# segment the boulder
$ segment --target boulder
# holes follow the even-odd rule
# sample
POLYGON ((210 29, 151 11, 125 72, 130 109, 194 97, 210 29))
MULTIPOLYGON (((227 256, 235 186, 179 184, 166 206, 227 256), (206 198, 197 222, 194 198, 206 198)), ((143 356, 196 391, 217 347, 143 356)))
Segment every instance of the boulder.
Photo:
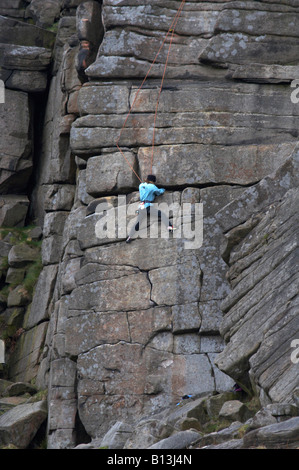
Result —
POLYGON ((8 397, 0 398, 0 415, 19 405, 26 403, 28 399, 28 397, 18 397, 12 396, 14 397, 8 397))
POLYGON ((61 7, 61 0, 48 0, 44 1, 40 0, 31 0, 31 1, 27 8, 26 13, 27 18, 29 17, 33 18, 37 26, 44 28, 51 27, 55 21, 59 19, 61 7))
MULTIPOLYGON (((0 380, 0 396, 2 397, 7 387, 13 384, 14 383, 10 381, 2 378, 0 380)), ((2 342, 4 341, 2 340, 1 340, 2 342)))
POLYGON ((41 425, 47 417, 47 403, 44 401, 34 403, 18 405, 0 416, 0 445, 5 446, 11 444, 15 445, 17 448, 24 449, 28 446, 36 434, 41 425))
POLYGON ((299 436, 298 430, 299 424, 299 417, 294 417, 282 422, 262 427, 251 431, 245 434, 243 440, 243 448, 254 448, 259 446, 263 446, 268 449, 278 448, 281 449, 287 449, 298 448, 299 440, 298 436, 299 436))
POLYGON ((234 392, 223 392, 207 398, 206 403, 206 409, 208 414, 210 418, 214 418, 218 416, 222 408, 225 403, 230 401, 234 401, 236 397, 234 392))
POLYGON ((0 227, 23 227, 25 224, 27 214, 29 205, 29 201, 27 196, 8 195, 0 197, 0 227))
POLYGON ((29 263, 37 260, 39 256, 40 252, 38 247, 31 246, 24 242, 19 244, 12 247, 9 253, 8 258, 9 266, 16 268, 21 268, 29 263))
POLYGON ((240 434, 240 430, 243 426, 241 422, 237 421, 233 421, 230 426, 221 430, 217 432, 212 432, 205 435, 201 437, 195 445, 195 448, 213 448, 218 445, 221 448, 226 448, 223 446, 228 446, 232 441, 236 441, 239 443, 235 445, 241 448, 240 444, 244 442, 239 439, 240 434))
POLYGON ((116 422, 111 428, 105 435, 100 443, 100 447, 104 448, 113 449, 122 449, 125 443, 133 430, 132 426, 122 422, 116 422))
POLYGON ((55 40, 55 33, 43 28, 38 27, 29 23, 13 19, 6 16, 0 16, 0 26, 1 30, 0 37, 0 43, 12 44, 16 45, 41 47, 49 49, 53 47, 55 40))
POLYGON ((24 306, 30 303, 31 299, 31 295, 25 289, 22 284, 20 284, 14 289, 10 291, 8 297, 7 302, 7 306, 10 307, 19 307, 24 306))
POLYGON ((6 88, 23 91, 29 93, 41 93, 46 91, 48 81, 46 72, 34 71, 14 70, 7 81, 5 83, 6 88))
POLYGON ((244 422, 248 420, 250 418, 251 414, 249 410, 246 405, 238 400, 229 400, 224 403, 221 408, 219 412, 219 417, 222 418, 226 419, 230 421, 237 421, 244 422))
POLYGON ((185 431, 178 432, 167 438, 161 440, 155 444, 151 445, 148 449, 186 449, 199 439, 200 435, 199 433, 194 431, 189 430, 185 431))
POLYGON ((169 435, 174 431, 174 427, 165 422, 165 414, 161 413, 150 417, 146 417, 140 420, 136 425, 124 445, 123 449, 145 449, 156 443, 160 440, 170 436, 169 435))
POLYGON ((48 69, 50 65, 52 55, 52 51, 46 48, 33 46, 27 46, 4 44, 0 44, 0 48, 2 55, 0 63, 2 67, 9 70, 38 71, 44 71, 48 69))
POLYGON ((5 389, 5 395, 10 396, 17 396, 27 394, 33 395, 38 392, 37 391, 36 387, 35 387, 28 383, 20 382, 15 382, 11 384, 5 389))

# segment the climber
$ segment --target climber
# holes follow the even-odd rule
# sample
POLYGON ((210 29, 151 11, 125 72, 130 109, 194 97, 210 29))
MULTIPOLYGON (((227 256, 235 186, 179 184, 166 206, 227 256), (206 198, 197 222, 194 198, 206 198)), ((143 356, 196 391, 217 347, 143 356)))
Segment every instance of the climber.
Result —
POLYGON ((77 69, 78 78, 80 79, 81 83, 85 83, 88 79, 85 74, 85 69, 89 66, 91 62, 90 58, 91 52, 91 45, 89 41, 83 40, 82 40, 80 44, 80 49, 78 53, 76 64, 76 71, 77 69))
POLYGON ((140 224, 149 214, 154 216, 158 216, 158 219, 162 221, 167 228, 169 232, 173 232, 174 229, 173 226, 165 214, 161 211, 153 207, 152 203, 156 196, 162 195, 166 190, 162 188, 159 190, 155 184, 157 178, 153 175, 148 175, 145 181, 139 185, 140 201, 139 209, 138 213, 137 222, 132 228, 126 241, 128 243, 130 243, 135 233, 139 231, 140 224))

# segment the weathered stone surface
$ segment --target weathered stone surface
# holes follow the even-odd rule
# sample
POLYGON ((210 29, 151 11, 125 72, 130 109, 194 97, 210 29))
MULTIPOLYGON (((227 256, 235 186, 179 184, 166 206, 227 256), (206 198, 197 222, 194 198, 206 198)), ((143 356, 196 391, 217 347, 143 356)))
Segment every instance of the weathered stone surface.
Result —
POLYGON ((215 300, 211 300, 206 302, 200 302, 199 307, 199 312, 201 317, 200 334, 211 334, 219 332, 221 323, 222 322, 223 314, 220 308, 219 301, 215 300))
MULTIPOLYGON (((91 80, 106 79, 113 77, 116 79, 136 79, 143 80, 149 70, 149 65, 148 61, 135 59, 134 57, 100 56, 101 57, 97 60, 86 69, 86 74, 91 80)), ((200 64, 196 65, 185 65, 182 67, 169 64, 168 71, 169 78, 182 80, 183 79, 192 79, 196 78, 201 80, 205 80, 209 79, 214 80, 216 75, 220 78, 225 75, 224 71, 220 69, 212 72, 212 67, 205 67, 200 64)), ((150 77, 154 79, 161 79, 163 71, 163 64, 154 64, 151 69, 150 77)), ((200 44, 206 44, 206 42, 200 44)))
POLYGON ((121 114, 129 111, 129 106, 128 102, 129 98, 129 87, 125 85, 100 85, 96 86, 89 82, 88 84, 84 85, 80 91, 78 100, 78 104, 80 115, 89 114, 99 115, 107 113, 110 114, 121 114))
POLYGON ((1 340, 0 343, 0 362, 2 365, 5 361, 5 344, 3 340, 1 340))
MULTIPOLYGON (((233 202, 218 213, 219 217, 224 210, 234 215, 235 223, 240 214, 242 220, 248 219, 248 211, 254 214, 261 213, 260 221, 235 242, 230 252, 229 263, 229 276, 233 289, 222 304, 222 309, 226 312, 220 333, 225 337, 227 344, 224 350, 217 359, 216 363, 220 369, 233 376, 236 380, 240 379, 245 387, 250 387, 250 383, 257 383, 273 402, 292 401, 292 394, 295 387, 296 365, 290 361, 290 341, 299 334, 296 323, 297 287, 298 283, 296 267, 297 261, 297 237, 298 217, 296 208, 298 204, 297 175, 297 152, 271 178, 267 178, 251 190, 247 190, 244 198, 247 202, 244 216, 238 210, 231 212, 232 207, 243 207, 243 194, 237 203, 233 202)), ((238 225, 227 218, 225 223, 227 228, 238 225)))
POLYGON ((189 303, 199 300, 200 292, 200 283, 201 273, 199 264, 197 258, 189 259, 187 263, 177 264, 171 268, 171 266, 150 271, 149 277, 152 287, 151 299, 159 305, 171 305, 189 303))
POLYGON ((185 449, 189 446, 200 437, 200 434, 197 432, 189 430, 191 431, 182 431, 177 433, 150 446, 149 449, 185 449))
POLYGON ((264 11, 258 8, 256 10, 252 9, 226 9, 219 14, 215 27, 215 32, 232 32, 237 33, 241 32, 256 36, 260 36, 260 32, 263 31, 263 34, 268 34, 293 37, 298 37, 299 32, 296 20, 297 17, 296 12, 290 12, 270 11, 270 5, 265 7, 264 11), (276 28, 278 23, 281 27, 281 29, 276 28))
POLYGON ((229 33, 221 33, 211 39, 208 45, 199 56, 200 61, 206 63, 221 63, 219 64, 234 63, 242 64, 245 63, 256 62, 256 56, 260 63, 271 64, 291 64, 295 62, 298 52, 298 46, 295 37, 278 37, 274 35, 266 34, 255 36, 239 32, 235 34, 229 33))
POLYGON ((25 224, 26 217, 29 205, 29 201, 26 196, 9 195, 5 196, 1 196, 0 201, 0 227, 23 227, 25 224))
POLYGON ((218 417, 224 403, 235 399, 236 398, 234 392, 229 391, 227 392, 221 393, 207 398, 205 403, 207 414, 211 417, 218 417))
POLYGON ((103 246, 95 249, 91 252, 86 252, 86 262, 94 262, 111 266, 115 265, 115 261, 117 258, 119 265, 136 266, 141 270, 151 270, 158 268, 167 267, 170 259, 174 265, 188 255, 184 249, 184 245, 181 239, 155 239, 149 238, 147 239, 139 239, 130 245, 130 249, 124 251, 121 243, 116 243, 107 247, 103 246), (139 256, 141 252, 143 256, 139 256))
POLYGON ((266 408, 268 407, 264 407, 256 413, 253 417, 248 420, 248 430, 251 430, 270 425, 271 424, 276 424, 277 421, 270 411, 271 410, 266 408))
POLYGON ((151 306, 149 299, 150 295, 150 284, 145 273, 134 273, 117 279, 113 279, 98 281, 78 287, 72 292, 69 302, 69 309, 86 310, 90 308, 97 308, 100 312, 140 309, 151 306), (140 295, 135 297, 134 292, 138 291, 140 295))
POLYGON ((33 396, 37 391, 35 387, 28 383, 20 382, 15 382, 7 387, 5 393, 9 396, 17 396, 22 395, 28 393, 33 396))
POLYGON ((221 408, 219 412, 219 417, 222 418, 235 422, 235 421, 244 422, 248 420, 251 416, 251 414, 249 410, 245 404, 237 400, 229 400, 231 401, 226 401, 221 408))
POLYGON ((174 305, 172 309, 173 317, 173 332, 176 333, 193 330, 199 331, 201 323, 201 316, 199 311, 199 307, 197 301, 192 303, 188 303, 180 305, 174 305))
POLYGON ((12 444, 21 449, 25 449, 34 437, 40 426, 45 420, 47 416, 47 405, 45 401, 41 401, 30 404, 22 404, 14 408, 0 416, 0 442, 1 446, 12 444))
POLYGON ((31 297, 21 284, 14 289, 10 291, 8 297, 7 301, 7 305, 8 307, 12 307, 14 306, 19 307, 27 305, 30 301, 31 297))
POLYGON ((100 2, 94 1, 84 1, 86 2, 81 2, 76 11, 77 34, 80 41, 85 40, 91 42, 94 46, 98 46, 100 43, 104 32, 102 23, 101 18, 101 9, 100 2))
POLYGON ((243 439, 238 439, 240 435, 240 431, 242 428, 242 423, 238 421, 235 421, 228 427, 221 430, 217 432, 213 432, 199 439, 196 448, 203 448, 207 449, 214 448, 242 448, 243 443, 243 439))
MULTIPOLYGON (((197 144, 199 145, 185 145, 161 146, 157 147, 154 158, 153 171, 157 176, 162 185, 167 186, 179 185, 183 183, 183 180, 189 184, 204 184, 208 182, 221 183, 225 181, 236 184, 247 184, 256 182, 269 173, 269 164, 274 166, 272 168, 274 171, 290 154, 294 147, 277 146, 270 147, 260 146, 248 146, 226 148, 219 146, 209 146, 197 144), (275 154, 277 159, 277 166, 273 159, 273 154, 275 154)), ((138 161, 141 168, 141 174, 145 174, 150 156, 150 148, 140 148, 138 155, 138 161)))
POLYGON ((125 423, 121 422, 116 422, 111 428, 105 435, 102 440, 99 447, 111 449, 122 449, 129 436, 132 432, 133 428, 125 423))
POLYGON ((96 196, 103 194, 108 194, 117 191, 127 191, 131 189, 135 189, 137 185, 137 179, 131 169, 127 164, 126 159, 131 167, 137 170, 136 159, 132 152, 125 152, 124 156, 119 152, 109 154, 103 154, 103 155, 90 158, 87 163, 86 178, 86 187, 87 193, 96 196))
POLYGON ((44 322, 27 331, 22 333, 17 342, 14 350, 10 358, 10 380, 29 382, 36 377, 38 368, 40 363, 42 349, 43 347, 46 335, 48 323, 44 322))
POLYGON ((50 432, 51 438, 48 444, 49 449, 74 447, 75 443, 75 434, 73 430, 75 425, 76 409, 76 400, 74 390, 74 384, 76 377, 76 366, 74 362, 66 357, 52 361, 49 381, 50 387, 50 393, 48 397, 49 405, 48 428, 50 432))
MULTIPOLYGON (((291 0, 280 2, 186 2, 176 29, 163 90, 160 97, 152 172, 157 174, 158 184, 169 189, 159 201, 192 203, 202 202, 204 207, 204 242, 199 250, 185 250, 184 239, 138 239, 125 246, 123 232, 112 240, 96 237, 97 205, 105 200, 116 208, 119 194, 127 194, 126 204, 132 209, 128 224, 132 224, 138 197, 138 182, 115 145, 130 107, 134 104, 120 140, 121 147, 136 171, 143 177, 149 172, 155 107, 167 51, 169 38, 151 70, 147 83, 136 97, 137 91, 177 11, 178 2, 156 0, 150 4, 142 0, 90 2, 61 1, 55 21, 60 17, 47 107, 35 174, 36 184, 32 197, 32 212, 44 226, 43 261, 49 271, 37 288, 44 295, 43 303, 35 299, 25 318, 26 335, 49 322, 46 342, 31 338, 32 346, 40 342, 35 364, 41 362, 37 382, 49 387, 48 448, 73 448, 79 443, 78 418, 92 440, 90 448, 97 448, 115 421, 135 430, 127 444, 129 448, 149 446, 177 431, 200 429, 200 418, 205 425, 223 401, 212 398, 180 415, 181 406, 176 407, 170 420, 152 414, 176 405, 185 396, 231 390, 236 376, 245 389, 252 389, 266 401, 291 402, 296 381, 295 368, 291 368, 289 343, 296 333, 295 213, 297 181, 294 160, 287 160, 296 149, 298 134, 298 106, 291 101, 289 83, 296 71, 296 27, 292 28, 291 20, 296 4, 291 0), (96 61, 81 76, 79 41, 100 41, 103 17, 105 36, 96 61), (102 19, 91 10, 102 8, 102 19), (79 37, 74 37, 76 20, 79 37), (276 32, 278 20, 284 26, 276 32)), ((233 448, 240 448, 239 423, 214 440, 233 448)), ((44 21, 56 11, 46 11, 50 3, 34 0, 34 20, 44 21)), ((12 160, 7 152, 4 171, 12 167, 12 160)), ((37 374, 35 365, 27 376, 37 374)), ((284 419, 290 415, 280 414, 276 419, 284 419)))
MULTIPOLYGON (((113 29, 107 32, 98 53, 100 57, 104 56, 114 58, 118 56, 127 56, 132 57, 138 60, 145 60, 152 63, 161 45, 161 37, 157 35, 153 34, 150 41, 146 40, 143 32, 126 30, 113 29)), ((176 40, 175 44, 176 48, 176 54, 170 56, 170 64, 183 66, 197 63, 197 59, 198 51, 202 50, 206 45, 208 40, 200 38, 193 38, 192 42, 189 38, 181 38, 176 40)), ((165 64, 169 49, 166 45, 161 51, 157 59, 157 63, 165 64)))
POLYGON ((37 247, 33 247, 29 245, 25 242, 13 246, 10 251, 8 257, 9 266, 19 268, 17 267, 22 267, 27 264, 37 259, 39 255, 39 250, 37 247))
POLYGON ((17 21, 8 17, 0 16, 0 26, 1 30, 0 37, 0 43, 12 44, 16 45, 41 47, 49 49, 53 47, 55 39, 55 33, 54 33, 43 28, 35 27, 37 26, 21 21, 17 21))
POLYGON ((49 318, 48 306, 51 300, 55 281, 57 272, 57 266, 53 265, 44 267, 38 279, 29 314, 26 320, 26 327, 29 328, 49 318), (43 296, 40 296, 40 292, 43 292, 43 296))
POLYGON ((124 445, 124 449, 147 449, 151 445, 155 443, 161 439, 168 437, 173 432, 174 428, 170 425, 166 423, 164 418, 163 413, 161 413, 150 418, 146 418, 141 420, 134 428, 131 434, 128 438, 124 445))
POLYGON ((6 412, 15 407, 21 404, 24 404, 28 399, 28 397, 24 398, 25 397, 3 397, 5 398, 0 398, 0 411, 1 415, 6 412))
POLYGON ((130 341, 129 331, 126 313, 122 312, 112 313, 97 313, 86 311, 68 319, 65 326, 66 344, 65 343, 66 353, 75 356, 100 344, 108 343, 111 344, 121 341, 130 341))
POLYGON ((245 64, 247 65, 232 66, 232 78, 239 79, 250 82, 265 83, 288 83, 296 79, 299 73, 299 68, 295 65, 286 66, 274 64, 275 65, 251 64, 245 64))
MULTIPOLYGON (((165 89, 160 96, 158 114, 156 123, 155 140, 156 145, 176 145, 183 151, 184 146, 192 149, 191 144, 210 144, 198 149, 202 153, 212 149, 206 148, 214 144, 212 155, 206 155, 205 165, 209 167, 209 162, 215 152, 220 155, 226 149, 215 147, 224 145, 245 146, 236 149, 233 147, 229 149, 236 157, 235 152, 241 156, 242 152, 248 152, 248 158, 252 159, 256 151, 267 152, 267 147, 254 148, 258 144, 265 146, 276 143, 295 141, 296 134, 298 109, 290 100, 290 91, 286 88, 282 90, 279 85, 268 85, 272 88, 265 90, 262 85, 240 83, 232 85, 222 81, 216 85, 204 80, 199 88, 192 83, 184 83, 173 81, 171 86, 165 89), (277 128, 282 130, 277 135, 277 128), (253 95, 256 99, 252 100, 253 95)), ((108 112, 107 104, 103 106, 103 112, 96 104, 101 97, 110 94, 109 86, 101 87, 92 87, 88 93, 93 97, 92 113, 82 117, 75 122, 71 132, 71 144, 74 152, 84 155, 96 154, 101 148, 115 146, 126 117, 113 114, 102 114, 108 112), (103 90, 99 95, 91 92, 96 88, 103 90)), ((159 90, 152 85, 137 92, 137 88, 132 87, 130 94, 130 105, 134 105, 121 135, 120 145, 125 147, 136 146, 151 146, 153 138, 153 128, 155 108, 159 90)), ((86 93, 89 87, 82 87, 79 96, 86 93)), ((110 106, 110 113, 113 112, 114 98, 110 106)), ((161 159, 160 151, 154 161, 161 159)), ((273 148, 272 155, 279 151, 273 148)), ((125 82, 122 88, 127 92, 125 82)), ((251 171, 255 165, 251 162, 251 171)), ((116 85, 121 89, 121 84, 116 85)), ((266 157, 269 162, 271 157, 266 157)))
MULTIPOLYGON (((167 3, 162 5, 157 2, 154 4, 148 5, 146 1, 136 2, 131 2, 127 5, 115 5, 113 0, 106 0, 104 12, 104 23, 109 27, 116 24, 122 27, 127 26, 137 26, 143 29, 152 30, 158 29, 167 32, 172 21, 173 21, 175 14, 173 5, 167 3)), ((221 4, 211 8, 203 2, 190 2, 190 6, 186 6, 181 16, 182 20, 176 25, 176 32, 181 35, 193 36, 194 35, 207 35, 212 33, 214 29, 216 20, 222 8, 221 4)))
POLYGON ((43 72, 35 71, 29 71, 17 70, 13 71, 9 78, 5 83, 6 87, 10 89, 19 90, 29 93, 40 93, 46 91, 47 85, 47 74, 43 72))
POLYGON ((63 184, 55 184, 51 185, 46 185, 42 188, 45 190, 43 207, 47 211, 71 210, 73 202, 75 192, 75 188, 73 185, 63 184))
POLYGON ((48 0, 44 1, 40 0, 32 0, 26 10, 26 15, 33 18, 35 21, 37 26, 46 28, 47 27, 52 26, 55 21, 59 18, 61 6, 61 0, 48 0))
POLYGON ((298 447, 298 435, 299 417, 295 417, 286 421, 280 422, 282 423, 273 424, 254 430, 245 434, 243 441, 243 448, 249 448, 255 447, 262 445, 269 449, 274 448, 285 448, 289 449, 298 447))
POLYGON ((47 70, 50 64, 52 52, 48 49, 41 47, 30 46, 12 45, 1 44, 0 48, 2 55, 0 63, 5 69, 13 70, 15 69, 19 70, 38 71, 47 70))
POLYGON ((32 136, 30 128, 31 124, 31 120, 29 108, 28 95, 24 93, 11 90, 5 90, 5 103, 1 104, 0 117, 0 124, 4 138, 1 139, 0 151, 1 155, 0 172, 0 189, 2 194, 8 193, 15 194, 13 192, 25 190, 27 183, 32 171, 32 136))

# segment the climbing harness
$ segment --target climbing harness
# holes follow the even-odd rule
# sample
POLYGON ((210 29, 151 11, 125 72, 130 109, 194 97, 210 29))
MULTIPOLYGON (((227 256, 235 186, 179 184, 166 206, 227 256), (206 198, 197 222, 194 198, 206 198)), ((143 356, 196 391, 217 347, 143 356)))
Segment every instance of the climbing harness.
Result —
POLYGON ((153 130, 152 145, 150 165, 150 173, 152 173, 152 169, 153 163, 155 142, 156 122, 159 104, 161 94, 163 87, 165 76, 170 54, 171 48, 173 41, 176 26, 181 14, 185 4, 186 0, 182 0, 177 12, 165 37, 157 53, 146 74, 146 75, 136 93, 132 104, 121 129, 120 134, 116 143, 118 149, 126 161, 131 170, 132 170, 140 182, 142 183, 141 179, 130 163, 121 149, 119 145, 120 140, 124 129, 140 92, 150 73, 150 72, 158 57, 169 35, 171 34, 168 50, 168 52, 163 72, 155 110, 153 130))

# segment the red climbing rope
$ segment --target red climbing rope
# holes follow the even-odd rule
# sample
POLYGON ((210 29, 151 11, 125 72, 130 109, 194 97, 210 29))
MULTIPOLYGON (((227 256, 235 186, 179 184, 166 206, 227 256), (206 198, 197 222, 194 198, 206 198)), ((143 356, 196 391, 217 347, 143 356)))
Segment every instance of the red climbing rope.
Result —
POLYGON ((146 75, 137 91, 132 104, 128 113, 121 129, 120 134, 116 143, 117 148, 121 153, 125 159, 127 163, 141 183, 142 180, 133 168, 119 146, 119 142, 128 119, 133 109, 138 96, 143 86, 147 79, 149 74, 159 55, 170 33, 172 33, 171 36, 168 51, 167 58, 165 64, 160 87, 155 111, 153 133, 151 158, 150 173, 152 172, 153 158, 154 155, 155 139, 156 121, 159 103, 160 97, 162 90, 168 63, 176 26, 179 18, 182 12, 186 0, 182 0, 178 10, 156 55, 146 75))

